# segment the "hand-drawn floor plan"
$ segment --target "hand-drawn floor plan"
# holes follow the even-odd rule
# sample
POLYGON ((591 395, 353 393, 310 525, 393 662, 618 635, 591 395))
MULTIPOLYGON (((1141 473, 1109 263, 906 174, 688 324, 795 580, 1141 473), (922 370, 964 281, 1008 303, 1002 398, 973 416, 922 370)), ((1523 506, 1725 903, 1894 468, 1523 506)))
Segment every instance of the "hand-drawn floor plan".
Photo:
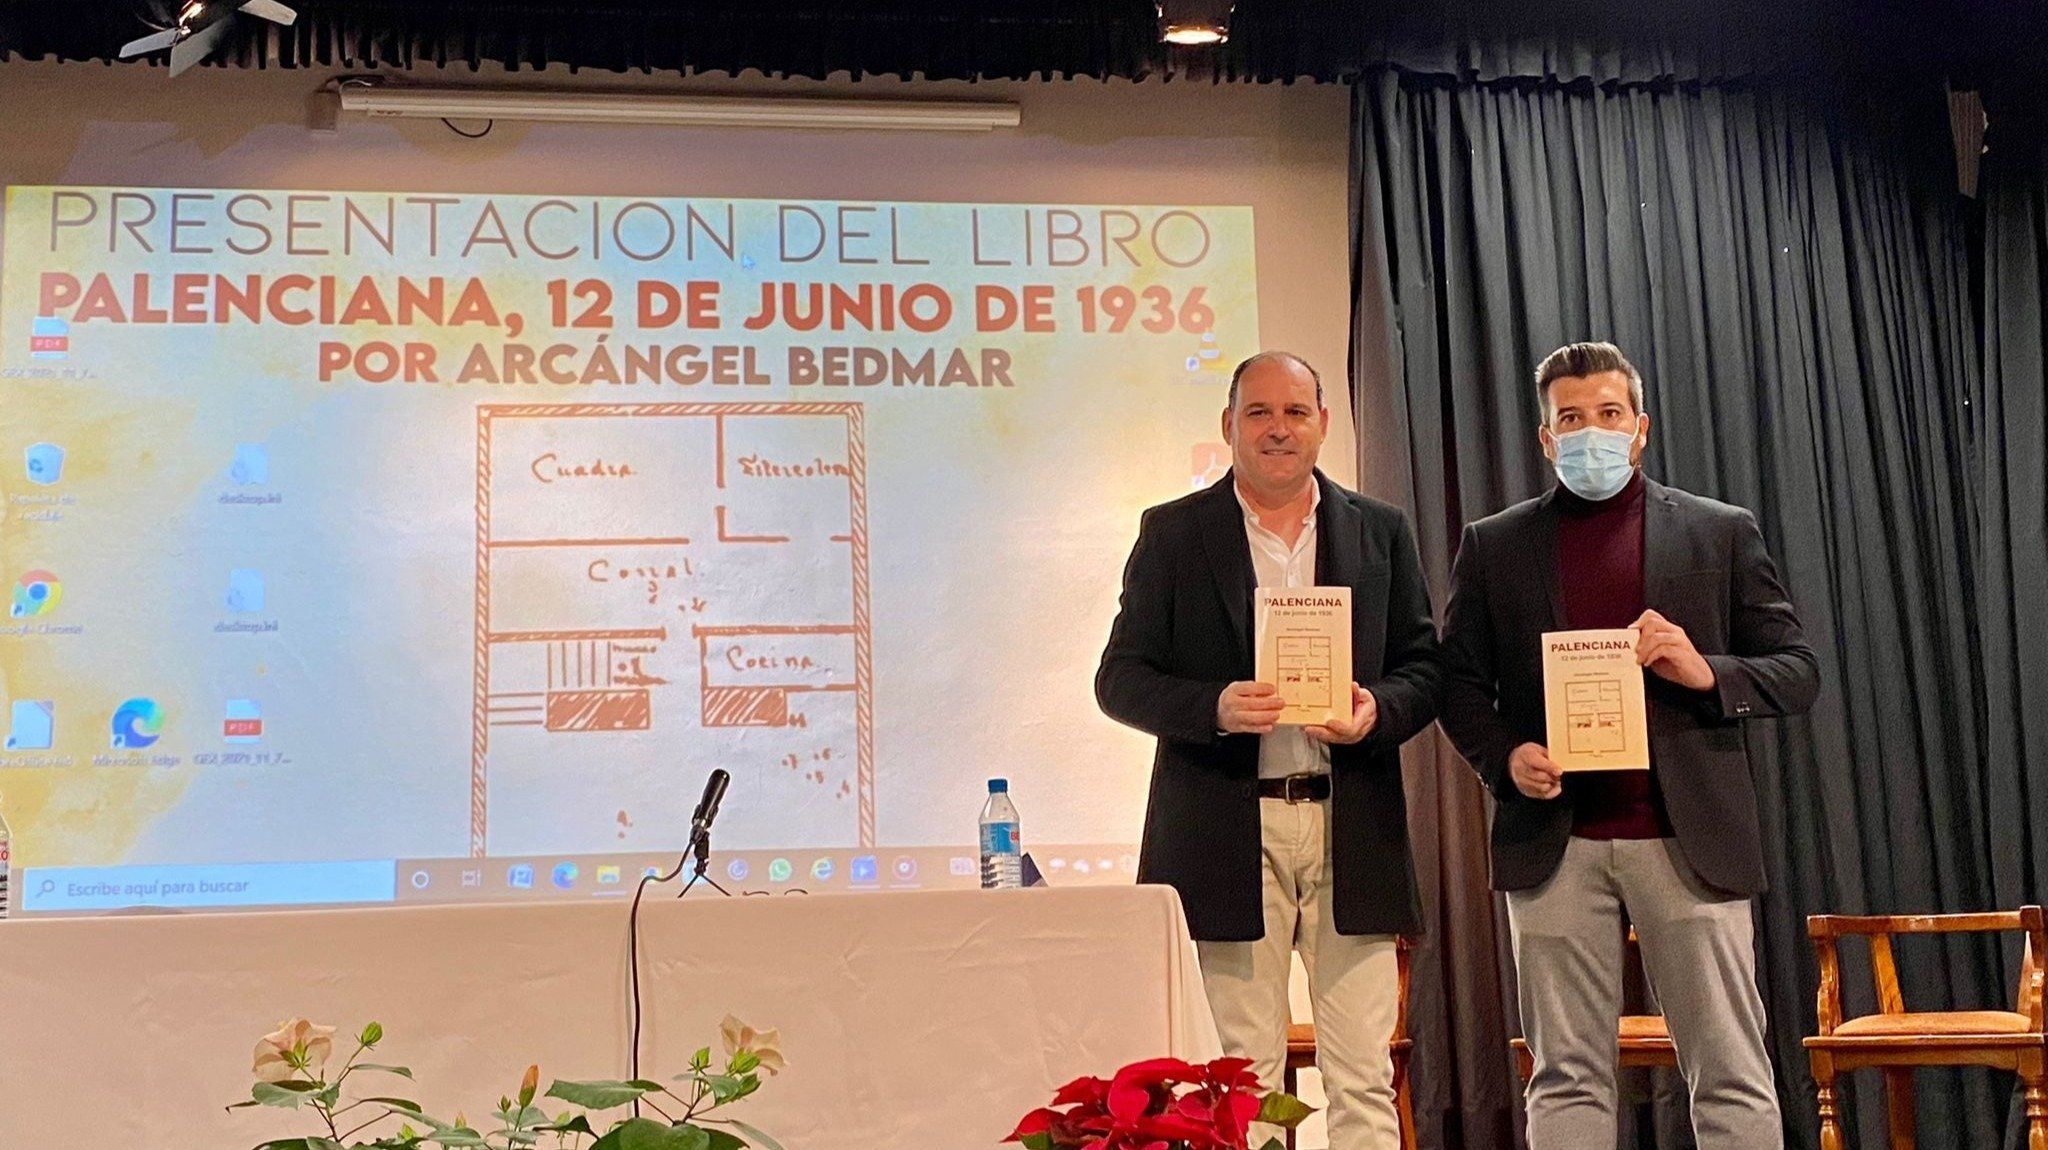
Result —
POLYGON ((711 767, 726 767, 760 810, 798 811, 807 828, 836 827, 827 837, 844 845, 872 846, 875 837, 865 447, 860 404, 733 404, 481 404, 477 424, 475 646, 470 853, 615 850, 639 822, 659 825, 652 841, 673 840, 711 767))

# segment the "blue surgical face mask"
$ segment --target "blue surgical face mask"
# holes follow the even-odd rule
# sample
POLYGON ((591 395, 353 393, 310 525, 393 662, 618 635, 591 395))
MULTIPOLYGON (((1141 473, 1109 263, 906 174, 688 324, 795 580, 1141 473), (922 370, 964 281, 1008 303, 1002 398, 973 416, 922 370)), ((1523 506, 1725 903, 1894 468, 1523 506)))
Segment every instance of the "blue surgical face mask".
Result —
POLYGON ((1621 491, 1628 483, 1633 471, 1631 456, 1635 440, 1634 433, 1590 427, 1555 436, 1555 468, 1560 480, 1567 489, 1584 499, 1595 502, 1604 501, 1621 491))

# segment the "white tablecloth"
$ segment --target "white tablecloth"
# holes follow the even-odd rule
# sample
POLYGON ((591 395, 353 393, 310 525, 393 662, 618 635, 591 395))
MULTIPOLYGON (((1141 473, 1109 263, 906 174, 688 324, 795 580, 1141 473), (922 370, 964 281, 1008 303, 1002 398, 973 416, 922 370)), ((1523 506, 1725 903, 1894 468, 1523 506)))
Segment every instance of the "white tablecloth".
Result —
MULTIPOLYGON (((388 1033, 374 1060, 411 1066, 419 1083, 381 1079, 440 1115, 487 1116, 531 1061, 541 1063, 543 1081, 627 1076, 627 908, 623 900, 574 904, 0 921, 0 1150, 243 1150, 269 1138, 315 1133, 305 1117, 274 1109, 223 1111, 248 1095, 253 1042, 289 1015, 354 1031, 374 1018, 388 1033)), ((795 1150, 991 1148, 1060 1082, 1150 1056, 1214 1057, 1218 1046, 1178 900, 1166 887, 1052 890, 648 900, 642 911, 643 1075, 667 1080, 732 1012, 758 1028, 779 1027, 789 1068, 732 1111, 795 1150)))

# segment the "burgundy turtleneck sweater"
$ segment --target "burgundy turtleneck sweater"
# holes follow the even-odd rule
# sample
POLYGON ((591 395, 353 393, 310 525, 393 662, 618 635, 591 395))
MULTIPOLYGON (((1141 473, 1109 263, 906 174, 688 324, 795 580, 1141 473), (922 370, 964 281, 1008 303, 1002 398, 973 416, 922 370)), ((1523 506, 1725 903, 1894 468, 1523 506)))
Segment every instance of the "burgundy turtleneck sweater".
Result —
MULTIPOLYGON (((1646 609, 1643 573, 1645 482, 1639 470, 1621 491, 1603 502, 1590 502, 1561 487, 1556 494, 1558 563, 1566 626, 1572 630, 1626 628, 1646 609)), ((1645 839, 1671 836, 1672 832, 1652 771, 1605 771, 1567 774, 1563 792, 1573 808, 1573 835, 1591 839, 1645 839)))

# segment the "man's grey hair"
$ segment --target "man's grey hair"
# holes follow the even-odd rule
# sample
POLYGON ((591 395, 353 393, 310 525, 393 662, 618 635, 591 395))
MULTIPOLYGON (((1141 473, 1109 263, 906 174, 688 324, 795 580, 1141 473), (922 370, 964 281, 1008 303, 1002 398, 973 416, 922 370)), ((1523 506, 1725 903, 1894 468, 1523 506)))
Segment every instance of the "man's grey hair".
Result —
POLYGON ((1238 400, 1240 380, 1247 371, 1258 364, 1269 362, 1290 362, 1297 365, 1311 376, 1314 382, 1318 410, 1325 406, 1322 380, 1318 371, 1303 357, 1287 351, 1274 349, 1261 351, 1247 358, 1238 364, 1231 375, 1227 403, 1228 409, 1234 411, 1238 400))

